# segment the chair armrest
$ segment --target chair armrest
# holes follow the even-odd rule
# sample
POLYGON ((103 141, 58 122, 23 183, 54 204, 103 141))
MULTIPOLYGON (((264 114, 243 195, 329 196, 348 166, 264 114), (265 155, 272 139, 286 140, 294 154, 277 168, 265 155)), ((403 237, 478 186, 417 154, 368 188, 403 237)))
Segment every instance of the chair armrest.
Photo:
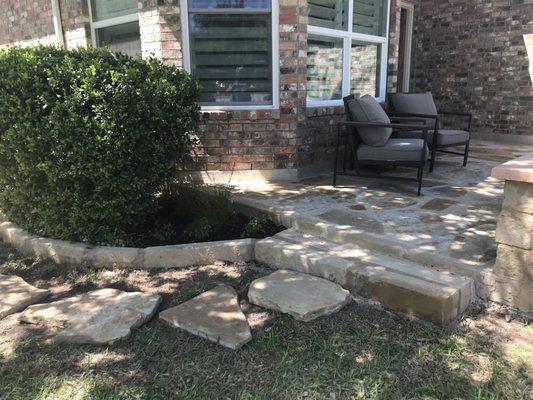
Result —
POLYGON ((472 117, 472 114, 470 113, 457 112, 444 110, 437 112, 441 115, 452 115, 459 116, 472 117))
POLYGON ((426 120, 422 118, 406 117, 401 117, 391 116, 389 117, 391 121, 396 121, 408 123, 413 123, 411 122, 418 123, 416 122, 423 124, 421 125, 425 125, 426 124, 426 120))
POLYGON ((428 114, 408 113, 389 112, 389 116, 398 117, 408 117, 423 118, 427 119, 431 118, 437 120, 439 117, 439 115, 428 114))
POLYGON ((450 111, 439 111, 439 115, 445 116, 450 115, 448 116, 453 116, 464 117, 468 119, 468 125, 467 130, 469 133, 471 129, 472 119, 472 115, 471 113, 467 113, 450 111))
POLYGON ((360 127, 384 127, 403 130, 418 130, 427 131, 430 129, 425 125, 407 124, 391 123, 369 122, 340 121, 337 124, 342 125, 360 127))

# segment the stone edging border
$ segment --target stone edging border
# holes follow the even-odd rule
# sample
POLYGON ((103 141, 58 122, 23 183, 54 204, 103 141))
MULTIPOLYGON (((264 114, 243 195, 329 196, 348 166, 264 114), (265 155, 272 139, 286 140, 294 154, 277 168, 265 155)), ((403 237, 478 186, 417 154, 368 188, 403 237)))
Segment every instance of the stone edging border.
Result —
POLYGON ((136 248, 101 246, 93 246, 78 242, 72 242, 41 237, 33 235, 6 219, 4 215, 0 215, 0 238, 25 255, 49 259, 59 264, 84 265, 95 267, 103 267, 112 265, 123 267, 147 269, 156 268, 177 268, 195 265, 203 265, 210 264, 216 261, 239 262, 252 261, 254 257, 255 239, 245 239, 150 247, 144 248, 136 248))

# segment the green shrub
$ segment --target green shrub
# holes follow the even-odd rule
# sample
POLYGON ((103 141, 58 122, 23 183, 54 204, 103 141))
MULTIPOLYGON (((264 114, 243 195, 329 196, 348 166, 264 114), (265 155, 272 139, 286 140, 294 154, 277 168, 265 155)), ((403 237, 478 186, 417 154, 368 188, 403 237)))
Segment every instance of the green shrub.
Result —
POLYGON ((0 208, 14 221, 35 233, 58 238, 121 245, 139 222, 159 207, 156 197, 167 188, 175 175, 176 166, 188 156, 192 143, 188 133, 196 129, 198 114, 198 83, 187 73, 154 60, 141 61, 103 49, 80 49, 68 51, 52 47, 14 48, 0 52, 0 208))

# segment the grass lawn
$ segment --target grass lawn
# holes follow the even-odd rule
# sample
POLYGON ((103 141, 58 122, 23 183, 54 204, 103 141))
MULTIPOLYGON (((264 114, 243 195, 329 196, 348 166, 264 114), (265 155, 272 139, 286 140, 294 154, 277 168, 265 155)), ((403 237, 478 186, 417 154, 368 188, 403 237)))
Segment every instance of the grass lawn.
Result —
POLYGON ((0 244, 0 273, 17 274, 40 287, 52 288, 51 300, 102 287, 110 287, 160 293, 164 299, 160 310, 179 303, 213 287, 217 283, 229 283, 238 291, 242 306, 253 328, 254 340, 239 351, 231 351, 172 327, 156 318, 133 333, 130 338, 110 347, 51 344, 49 330, 30 325, 19 325, 14 315, 0 321, 0 399, 227 399, 532 399, 533 326, 518 316, 503 315, 500 308, 476 306, 455 328, 445 330, 364 304, 353 303, 335 315, 307 323, 298 322, 287 316, 269 312, 246 303, 247 286, 252 280, 270 272, 253 264, 209 266, 176 270, 128 271, 115 269, 99 270, 67 268, 22 257, 5 245, 0 244))

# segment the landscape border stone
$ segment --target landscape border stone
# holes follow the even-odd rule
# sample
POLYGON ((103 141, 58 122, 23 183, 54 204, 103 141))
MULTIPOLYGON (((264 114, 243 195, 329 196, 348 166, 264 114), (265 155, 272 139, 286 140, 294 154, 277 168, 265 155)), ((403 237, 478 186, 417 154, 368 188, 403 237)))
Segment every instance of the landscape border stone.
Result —
POLYGON ((239 262, 246 262, 254 259, 255 239, 243 239, 164 246, 158 246, 143 248, 137 248, 102 246, 94 246, 78 242, 52 239, 32 235, 14 223, 7 220, 4 215, 0 213, 0 238, 23 254, 50 260, 58 264, 81 265, 100 267, 112 265, 120 267, 148 269, 155 268, 178 268, 199 265, 211 264, 216 261, 239 262))

